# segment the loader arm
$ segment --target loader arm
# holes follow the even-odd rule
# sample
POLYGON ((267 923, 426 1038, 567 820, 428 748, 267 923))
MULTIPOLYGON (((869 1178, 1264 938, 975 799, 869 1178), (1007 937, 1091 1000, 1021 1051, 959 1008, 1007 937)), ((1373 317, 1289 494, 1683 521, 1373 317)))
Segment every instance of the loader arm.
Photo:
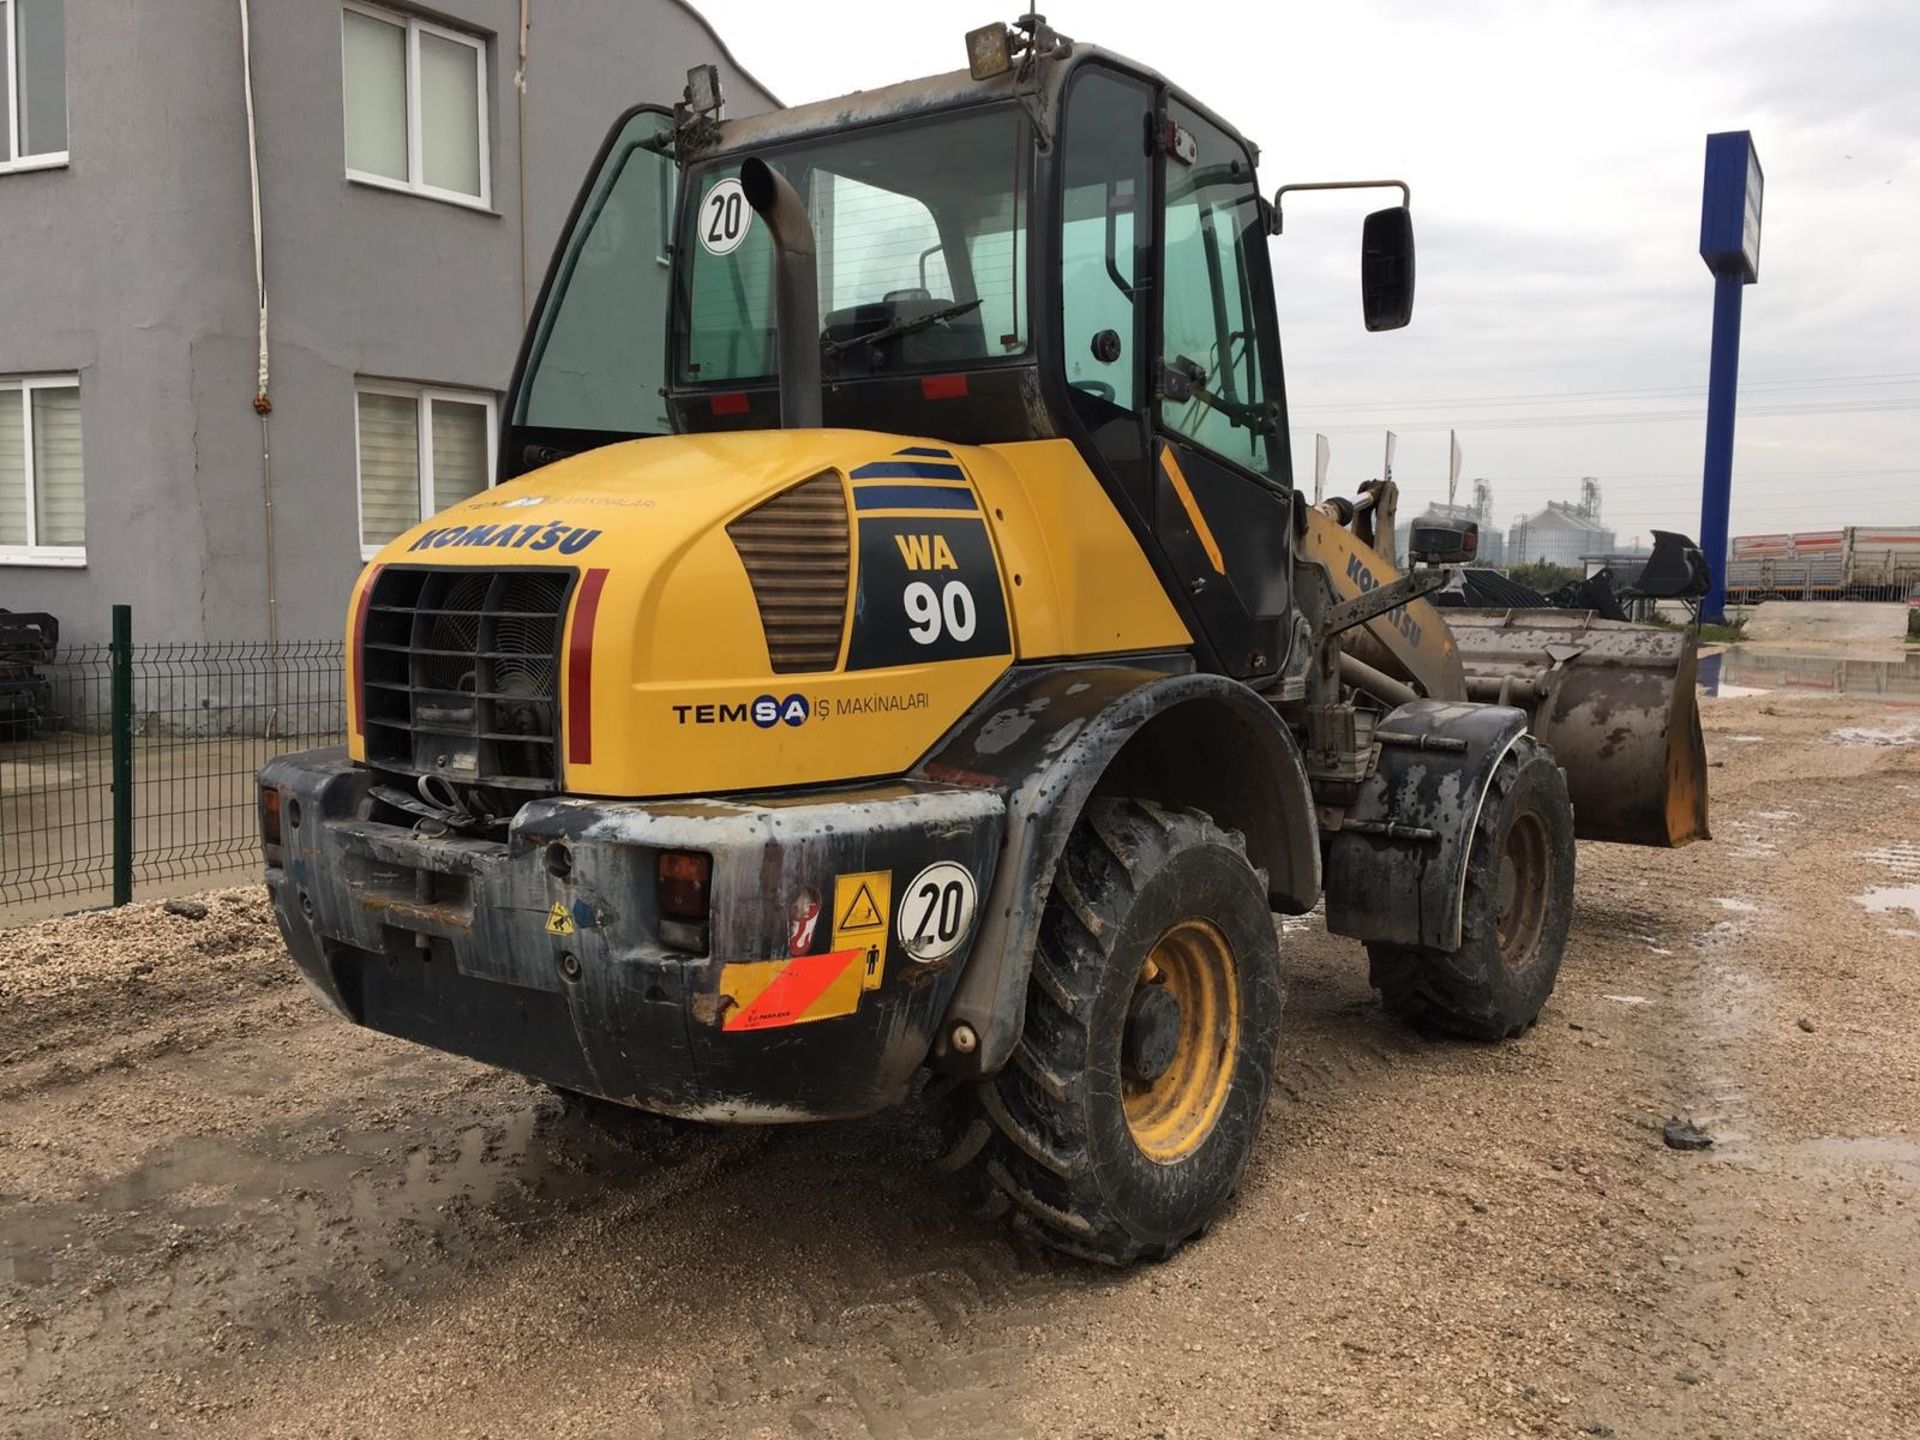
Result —
MULTIPOLYGON (((1444 609, 1416 597, 1342 636, 1343 650, 1432 698, 1512 705, 1528 713, 1531 733, 1550 746, 1567 774, 1579 838, 1673 848, 1708 836, 1706 764, 1695 690, 1696 643, 1692 632, 1624 623, 1583 611, 1444 609)), ((1299 539, 1299 556, 1322 570, 1333 602, 1343 606, 1402 578, 1400 569, 1324 508, 1309 507, 1299 539)))
MULTIPOLYGON (((1377 616, 1342 637, 1344 651, 1417 689, 1429 699, 1466 700, 1466 681, 1457 646, 1440 609, 1422 595, 1377 616)), ((1322 569, 1331 598, 1337 604, 1347 604, 1403 578, 1400 570, 1352 530, 1316 506, 1303 510, 1305 528, 1298 538, 1299 559, 1322 569)))

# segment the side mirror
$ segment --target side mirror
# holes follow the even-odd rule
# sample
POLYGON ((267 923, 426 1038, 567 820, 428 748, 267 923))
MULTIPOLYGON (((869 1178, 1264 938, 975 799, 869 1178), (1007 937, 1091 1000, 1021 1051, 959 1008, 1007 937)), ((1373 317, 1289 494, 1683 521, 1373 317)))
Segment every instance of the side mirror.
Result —
POLYGON ((1478 547, 1478 523, 1470 522, 1416 522, 1410 528, 1408 549, 1410 562, 1447 565, 1465 563, 1475 559, 1478 547))
POLYGON ((1404 328, 1410 321, 1414 299, 1415 255, 1410 210, 1404 205, 1372 212, 1364 221, 1362 245, 1361 276, 1364 322, 1368 332, 1404 328))

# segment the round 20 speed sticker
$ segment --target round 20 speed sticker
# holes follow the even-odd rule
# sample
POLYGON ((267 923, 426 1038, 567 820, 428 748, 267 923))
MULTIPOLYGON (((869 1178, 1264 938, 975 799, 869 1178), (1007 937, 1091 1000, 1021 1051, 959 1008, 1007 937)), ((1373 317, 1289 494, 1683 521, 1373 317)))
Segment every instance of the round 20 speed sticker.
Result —
POLYGON ((753 213, 747 203, 741 181, 731 177, 719 181, 702 200, 696 216, 697 236, 702 247, 715 256, 729 255, 742 243, 751 225, 753 213))
POLYGON ((954 862, 936 862, 919 873, 907 888, 898 908, 898 939, 910 959, 928 964, 947 959, 959 949, 971 931, 977 900, 977 885, 969 870, 954 862))

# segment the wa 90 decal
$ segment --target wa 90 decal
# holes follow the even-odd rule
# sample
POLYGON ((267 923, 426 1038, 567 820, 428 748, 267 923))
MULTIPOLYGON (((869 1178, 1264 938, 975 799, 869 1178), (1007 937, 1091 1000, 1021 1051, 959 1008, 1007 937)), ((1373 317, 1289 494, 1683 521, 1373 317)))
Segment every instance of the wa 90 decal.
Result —
POLYGON ((847 669, 856 670, 920 664, 935 661, 1008 654, 1010 632, 999 572, 984 522, 977 517, 864 517, 859 525, 860 561, 857 602, 847 669))
POLYGON ((923 581, 908 583, 903 595, 903 603, 911 624, 908 633, 917 644, 932 645, 945 633, 961 643, 970 640, 977 629, 977 611, 971 592, 964 581, 948 581, 937 594, 934 585, 923 581))
POLYGON ((921 871, 905 890, 898 908, 897 935, 904 951, 915 961, 929 964, 950 958, 964 944, 972 929, 977 903, 977 885, 970 871, 955 862, 938 862, 921 871))

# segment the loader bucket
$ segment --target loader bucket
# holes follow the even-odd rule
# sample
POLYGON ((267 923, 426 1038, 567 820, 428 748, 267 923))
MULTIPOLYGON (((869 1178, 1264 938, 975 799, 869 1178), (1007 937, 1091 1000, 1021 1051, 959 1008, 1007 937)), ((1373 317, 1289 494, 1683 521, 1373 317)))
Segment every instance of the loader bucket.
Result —
POLYGON ((1567 775, 1578 838, 1672 848, 1709 836, 1705 754, 1696 695, 1696 642, 1692 632, 1617 622, 1576 611, 1447 609, 1444 616, 1456 640, 1470 699, 1515 705, 1529 713, 1531 733, 1552 748, 1567 775))

